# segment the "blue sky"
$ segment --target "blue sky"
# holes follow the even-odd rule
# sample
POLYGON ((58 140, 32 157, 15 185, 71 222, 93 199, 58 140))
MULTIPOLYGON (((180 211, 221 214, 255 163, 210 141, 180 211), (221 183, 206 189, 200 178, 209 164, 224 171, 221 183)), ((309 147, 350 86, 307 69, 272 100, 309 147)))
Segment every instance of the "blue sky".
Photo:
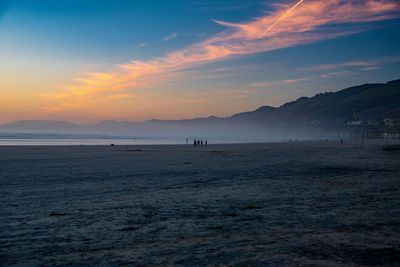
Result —
POLYGON ((298 1, 184 0, 157 1, 95 0, 15 0, 0 2, 0 57, 4 61, 0 68, 0 122, 22 119, 63 119, 81 122, 89 122, 107 119, 140 120, 154 118, 183 118, 214 115, 224 116, 265 105, 277 106, 304 95, 311 96, 318 92, 339 90, 351 85, 400 79, 400 35, 399 4, 395 1, 352 1, 339 12, 334 10, 340 1, 306 1, 259 40, 257 36, 298 1), (310 13, 307 9, 325 8, 323 12, 314 11, 310 13))

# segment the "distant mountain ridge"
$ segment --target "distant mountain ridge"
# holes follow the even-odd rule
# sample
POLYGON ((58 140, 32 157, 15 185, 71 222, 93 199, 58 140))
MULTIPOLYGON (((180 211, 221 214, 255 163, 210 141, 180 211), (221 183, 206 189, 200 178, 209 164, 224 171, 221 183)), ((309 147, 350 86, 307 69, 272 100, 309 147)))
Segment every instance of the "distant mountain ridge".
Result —
POLYGON ((321 93, 311 97, 302 97, 294 101, 284 104, 278 108, 263 106, 255 110, 236 114, 224 118, 212 116, 207 118, 198 118, 182 120, 152 120, 141 122, 115 121, 105 121, 91 125, 81 125, 63 121, 51 121, 29 120, 13 122, 0 126, 0 130, 28 132, 60 132, 67 133, 74 132, 78 133, 87 132, 122 134, 167 134, 171 135, 190 134, 207 134, 208 130, 216 134, 225 134, 234 131, 240 134, 242 130, 251 131, 258 131, 262 128, 270 128, 285 124, 310 125, 316 122, 327 125, 344 125, 347 121, 352 120, 354 111, 360 120, 382 120, 388 117, 400 117, 400 79, 381 84, 366 84, 348 88, 335 92, 321 93))

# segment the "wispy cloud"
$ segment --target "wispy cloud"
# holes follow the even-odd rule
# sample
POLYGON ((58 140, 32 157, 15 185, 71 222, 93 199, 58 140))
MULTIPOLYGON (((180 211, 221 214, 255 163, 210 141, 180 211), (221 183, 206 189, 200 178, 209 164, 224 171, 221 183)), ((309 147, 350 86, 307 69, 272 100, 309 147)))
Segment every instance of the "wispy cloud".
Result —
POLYGON ((337 71, 325 72, 321 74, 315 75, 309 77, 290 79, 280 80, 270 81, 266 81, 253 83, 248 85, 249 88, 255 88, 262 89, 271 88, 273 89, 280 86, 285 86, 294 85, 294 87, 299 87, 300 85, 304 85, 304 82, 313 81, 317 80, 328 79, 340 77, 353 75, 355 73, 354 72, 346 70, 341 70, 343 71, 337 71))
POLYGON ((140 43, 136 45, 133 47, 135 49, 142 48, 146 46, 146 43, 140 43))
MULTIPOLYGON (((65 86, 62 92, 45 95, 49 99, 53 99, 62 103, 100 96, 107 94, 113 94, 128 89, 141 88, 176 77, 180 71, 203 64, 229 58, 235 56, 246 55, 299 45, 359 32, 360 28, 350 26, 360 23, 385 20, 400 17, 400 2, 396 0, 349 0, 345 1, 329 0, 309 0, 303 2, 292 12, 276 24, 277 20, 283 16, 296 2, 273 3, 273 11, 246 23, 230 23, 216 20, 215 22, 228 28, 200 42, 170 53, 162 57, 141 61, 134 60, 117 66, 108 72, 94 73, 85 74, 75 80, 75 84, 65 86), (265 30, 275 23, 275 27, 270 29, 266 34, 262 35, 265 30), (324 27, 332 24, 336 27, 324 27), (346 27, 338 27, 346 23, 346 27)), ((171 35, 163 39, 169 40, 175 36, 171 35)))
POLYGON ((361 68, 359 67, 365 68, 376 67, 376 63, 365 61, 349 61, 351 62, 346 62, 334 64, 326 64, 313 66, 309 68, 305 68, 309 70, 326 71, 345 68, 347 67, 352 68, 361 68))
POLYGON ((295 79, 288 79, 275 81, 261 82, 254 83, 249 86, 251 87, 264 88, 269 87, 280 84, 294 84, 306 81, 311 80, 311 78, 299 78, 295 79))
POLYGON ((169 35, 164 37, 163 40, 164 42, 172 40, 178 37, 178 34, 177 33, 173 33, 169 35))
POLYGON ((323 79, 329 79, 334 78, 354 75, 357 73, 364 71, 371 71, 379 69, 384 65, 389 64, 400 62, 400 57, 396 56, 390 57, 375 58, 362 61, 349 61, 332 64, 322 64, 300 69, 301 70, 309 70, 314 71, 314 74, 308 77, 289 79, 270 81, 265 81, 253 83, 247 86, 255 88, 267 88, 282 85, 294 84, 298 85, 302 83, 307 81, 311 81, 323 79))
POLYGON ((337 63, 333 64, 325 64, 317 65, 305 68, 304 67, 305 70, 322 71, 327 71, 347 69, 366 70, 372 70, 379 69, 382 65, 400 62, 400 56, 396 56, 392 57, 387 57, 377 58, 365 60, 361 60, 342 62, 337 63))
POLYGON ((352 71, 344 70, 340 70, 342 71, 337 71, 325 73, 319 75, 318 77, 322 79, 327 79, 340 77, 352 75, 353 73, 352 71))

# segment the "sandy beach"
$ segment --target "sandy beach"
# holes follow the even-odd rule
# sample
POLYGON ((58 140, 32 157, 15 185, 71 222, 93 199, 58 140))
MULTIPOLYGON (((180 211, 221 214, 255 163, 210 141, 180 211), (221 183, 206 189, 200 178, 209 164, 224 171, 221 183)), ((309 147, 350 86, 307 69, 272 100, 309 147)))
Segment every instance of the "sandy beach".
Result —
POLYGON ((0 146, 0 266, 92 266, 105 265, 164 266, 168 265, 189 266, 238 265, 243 266, 361 266, 365 265, 400 266, 400 151, 382 151, 382 145, 368 145, 362 150, 357 143, 331 141, 282 143, 218 145, 195 148, 189 145, 129 146, 0 146))

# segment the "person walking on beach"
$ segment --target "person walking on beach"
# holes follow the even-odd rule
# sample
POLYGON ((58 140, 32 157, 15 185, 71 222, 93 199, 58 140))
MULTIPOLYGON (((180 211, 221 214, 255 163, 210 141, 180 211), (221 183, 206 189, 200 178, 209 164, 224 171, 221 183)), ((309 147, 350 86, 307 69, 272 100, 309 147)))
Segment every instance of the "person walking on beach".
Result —
POLYGON ((203 140, 201 140, 201 146, 203 146, 203 140))
POLYGON ((208 144, 206 139, 205 142, 205 146, 209 145, 208 144))
POLYGON ((197 142, 195 138, 194 141, 193 146, 196 147, 197 142))

